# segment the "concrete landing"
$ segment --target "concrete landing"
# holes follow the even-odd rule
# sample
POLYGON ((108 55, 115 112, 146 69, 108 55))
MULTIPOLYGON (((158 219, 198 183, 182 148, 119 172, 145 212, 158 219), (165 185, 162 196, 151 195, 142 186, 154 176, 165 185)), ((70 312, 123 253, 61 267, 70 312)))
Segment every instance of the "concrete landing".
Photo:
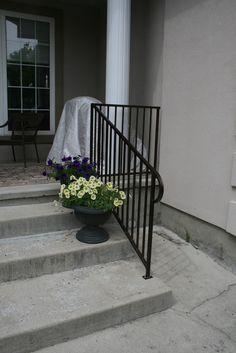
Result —
POLYGON ((136 262, 130 261, 119 261, 56 274, 43 276, 38 278, 0 284, 1 305, 0 310, 0 353, 26 353, 91 333, 95 331, 164 310, 172 305, 173 301, 171 290, 156 278, 145 281, 141 276, 144 268, 136 262))
POLYGON ((78 268, 95 265, 128 258, 134 255, 130 244, 128 240, 117 224, 108 224, 103 227, 108 231, 110 238, 107 242, 99 244, 87 244, 79 242, 76 238, 76 234, 77 230, 69 230, 29 236, 13 238, 0 239, 0 282, 4 282, 19 279, 31 278, 47 274, 71 270, 78 268))

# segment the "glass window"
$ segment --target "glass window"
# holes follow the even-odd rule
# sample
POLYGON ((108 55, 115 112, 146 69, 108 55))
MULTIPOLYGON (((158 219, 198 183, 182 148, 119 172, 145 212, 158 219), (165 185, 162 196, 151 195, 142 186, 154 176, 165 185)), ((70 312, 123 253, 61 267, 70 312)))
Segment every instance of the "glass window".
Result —
POLYGON ((8 86, 19 86, 21 85, 20 74, 20 66, 18 65, 14 65, 8 64, 7 67, 7 75, 8 83, 7 81, 8 86))
POLYGON ((49 28, 49 24, 45 22, 41 22, 37 21, 36 24, 36 37, 39 43, 49 44, 49 32, 50 34, 49 28))
POLYGON ((35 87, 35 66, 30 66, 22 65, 22 86, 26 87, 35 87))
POLYGON ((20 109, 21 107, 21 89, 19 88, 8 88, 8 108, 10 109, 15 108, 20 109))
POLYGON ((50 34, 51 26, 49 22, 35 20, 32 15, 32 19, 25 18, 21 15, 18 16, 5 16, 6 42, 7 85, 8 99, 8 117, 13 116, 14 112, 35 111, 43 112, 44 118, 41 126, 42 130, 50 130, 50 111, 51 107, 50 96, 50 87, 51 79, 50 74, 51 70, 50 65, 50 49, 51 51, 50 34))

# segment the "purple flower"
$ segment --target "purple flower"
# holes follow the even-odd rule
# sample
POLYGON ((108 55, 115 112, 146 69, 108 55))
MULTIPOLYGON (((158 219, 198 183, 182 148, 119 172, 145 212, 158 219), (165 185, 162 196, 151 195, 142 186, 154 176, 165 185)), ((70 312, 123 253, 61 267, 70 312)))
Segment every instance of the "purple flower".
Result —
POLYGON ((47 163, 48 166, 52 166, 53 164, 53 162, 50 158, 47 163))
POLYGON ((89 158, 85 157, 84 157, 82 161, 83 164, 86 164, 88 162, 89 158))
POLYGON ((47 174, 45 170, 42 174, 43 176, 47 176, 47 174))
POLYGON ((63 158, 62 157, 62 162, 64 162, 68 159, 65 157, 65 154, 63 158))

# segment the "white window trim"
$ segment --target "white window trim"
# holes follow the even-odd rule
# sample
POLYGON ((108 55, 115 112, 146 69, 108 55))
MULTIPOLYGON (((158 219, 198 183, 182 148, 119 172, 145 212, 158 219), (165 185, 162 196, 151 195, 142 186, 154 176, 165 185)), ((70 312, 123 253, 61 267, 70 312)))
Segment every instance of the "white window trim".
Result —
MULTIPOLYGON (((6 16, 13 17, 22 17, 26 19, 38 21, 44 21, 50 23, 50 130, 46 131, 39 131, 38 133, 42 135, 50 135, 55 133, 55 23, 54 18, 35 15, 9 11, 0 10, 0 53, 1 51, 0 60, 0 75, 1 79, 0 90, 0 125, 4 124, 7 120, 8 113, 7 110, 7 66, 6 55, 5 18, 6 16)), ((0 131, 0 135, 11 135, 7 128, 2 128, 0 131)))

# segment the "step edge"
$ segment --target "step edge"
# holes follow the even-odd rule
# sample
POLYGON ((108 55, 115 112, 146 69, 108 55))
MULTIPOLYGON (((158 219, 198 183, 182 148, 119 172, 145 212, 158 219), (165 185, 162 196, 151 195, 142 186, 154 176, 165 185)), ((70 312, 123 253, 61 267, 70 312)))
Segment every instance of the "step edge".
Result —
MULTIPOLYGON (((117 325, 156 313, 163 311, 171 307, 175 302, 172 291, 170 288, 165 285, 159 280, 162 284, 161 289, 159 287, 158 294, 148 296, 144 296, 144 292, 138 299, 137 294, 130 301, 130 297, 123 303, 119 305, 113 305, 112 307, 104 306, 103 309, 97 310, 92 313, 86 314, 62 321, 58 321, 52 324, 47 324, 31 330, 23 330, 19 333, 15 333, 0 337, 0 348, 1 346, 1 341, 3 343, 2 347, 4 348, 7 342, 6 341, 12 342, 22 337, 25 341, 28 339, 23 337, 29 335, 28 341, 32 340, 35 333, 39 336, 38 341, 41 343, 34 347, 29 347, 25 351, 25 342, 22 343, 22 349, 15 351, 18 353, 31 353, 41 349, 77 338, 117 325), (73 328, 74 332, 76 329, 76 334, 72 331, 70 327, 68 329, 68 334, 65 333, 66 338, 61 336, 61 332, 66 326, 72 326, 78 326, 73 328), (84 332, 87 321, 92 321, 92 329, 91 326, 89 332, 84 332), (141 312, 144 307, 144 305, 150 301, 155 303, 155 309, 153 309, 151 305, 146 305, 144 314, 141 312), (42 345, 42 338, 49 336, 51 341, 42 345), (125 310, 127 310, 130 305, 133 306, 132 310, 128 310, 128 317, 125 317, 125 310), (113 315, 118 311, 120 314, 123 309, 121 318, 117 320, 118 315, 113 315), (101 317, 105 314, 105 319, 101 326, 101 317), (54 330, 57 337, 52 339, 52 333, 54 330), (77 331, 79 325, 83 327, 78 333, 77 331), (108 323, 109 318, 113 320, 112 323, 108 323), (99 324, 99 328, 95 327, 99 324)), ((0 353, 10 353, 10 350, 4 350, 0 353)))

